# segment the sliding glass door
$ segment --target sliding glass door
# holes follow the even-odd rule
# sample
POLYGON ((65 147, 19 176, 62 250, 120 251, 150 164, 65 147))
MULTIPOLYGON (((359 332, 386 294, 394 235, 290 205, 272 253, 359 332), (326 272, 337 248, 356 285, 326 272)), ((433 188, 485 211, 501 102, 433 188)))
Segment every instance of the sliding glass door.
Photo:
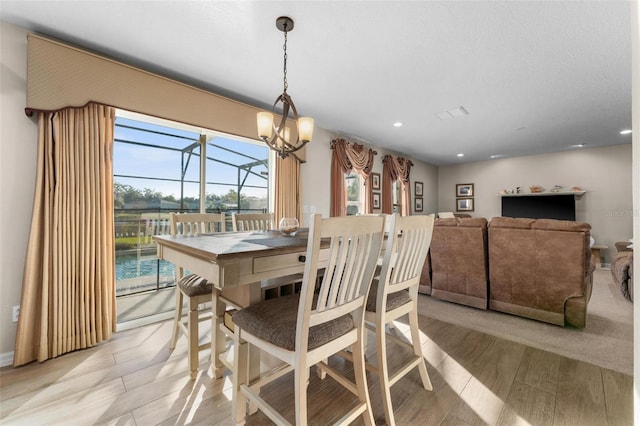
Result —
POLYGON ((114 193, 116 260, 116 288, 118 323, 169 312, 174 309, 175 266, 157 258, 153 235, 169 234, 169 213, 174 212, 224 212, 229 216, 236 211, 266 211, 268 204, 269 153, 267 148, 262 144, 145 116, 119 111, 116 120, 114 144, 114 193))

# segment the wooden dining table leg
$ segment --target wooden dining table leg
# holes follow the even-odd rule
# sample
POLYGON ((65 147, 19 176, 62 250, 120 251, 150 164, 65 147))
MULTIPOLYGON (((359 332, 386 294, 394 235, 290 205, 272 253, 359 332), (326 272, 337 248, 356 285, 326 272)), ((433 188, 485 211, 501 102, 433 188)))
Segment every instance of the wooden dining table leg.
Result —
MULTIPOLYGON (((259 282, 227 288, 221 290, 214 287, 212 299, 212 341, 211 339, 212 367, 213 373, 215 378, 221 378, 224 371, 224 366, 220 360, 220 355, 226 351, 226 335, 220 326, 224 323, 224 315, 227 305, 220 298, 226 299, 232 303, 237 307, 243 308, 262 301, 261 282, 259 282)), ((255 348, 249 349, 249 358, 250 366, 248 379, 250 381, 259 377, 260 373, 260 351, 255 348)))

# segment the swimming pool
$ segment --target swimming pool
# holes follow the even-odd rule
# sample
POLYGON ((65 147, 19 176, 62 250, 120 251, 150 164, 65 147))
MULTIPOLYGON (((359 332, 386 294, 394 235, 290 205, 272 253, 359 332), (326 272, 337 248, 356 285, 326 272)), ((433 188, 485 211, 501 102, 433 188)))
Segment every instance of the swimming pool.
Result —
POLYGON ((116 266, 115 270, 116 282, 116 295, 119 296, 171 286, 175 284, 176 271, 175 266, 171 263, 164 260, 159 260, 153 256, 140 256, 135 255, 116 255, 116 266))

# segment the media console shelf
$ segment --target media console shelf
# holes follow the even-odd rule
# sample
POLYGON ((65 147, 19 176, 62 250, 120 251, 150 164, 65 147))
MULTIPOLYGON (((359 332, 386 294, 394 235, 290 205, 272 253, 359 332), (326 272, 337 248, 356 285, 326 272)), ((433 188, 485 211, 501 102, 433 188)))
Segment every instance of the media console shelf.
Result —
POLYGON ((567 195, 574 195, 576 199, 580 199, 587 191, 572 191, 556 192, 552 192, 546 191, 548 192, 530 193, 532 192, 524 193, 502 194, 497 194, 503 197, 511 197, 534 196, 546 196, 567 195))
POLYGON ((567 191, 563 192, 550 192, 530 193, 508 194, 500 194, 502 203, 502 216, 510 217, 533 218, 539 219, 544 218, 566 220, 575 220, 575 201, 584 195, 586 191, 567 191))

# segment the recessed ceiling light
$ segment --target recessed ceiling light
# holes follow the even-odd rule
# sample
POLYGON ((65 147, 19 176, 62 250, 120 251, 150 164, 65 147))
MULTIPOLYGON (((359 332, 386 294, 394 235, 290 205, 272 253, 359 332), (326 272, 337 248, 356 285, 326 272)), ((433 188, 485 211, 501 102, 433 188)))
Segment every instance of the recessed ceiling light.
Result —
POLYGON ((462 157, 465 155, 463 153, 459 153, 458 152, 457 157, 462 157))
POLYGON ((584 144, 574 144, 576 145, 572 145, 569 147, 574 148, 582 148, 586 145, 584 144))
POLYGON ((492 159, 498 158, 503 156, 499 154, 494 154, 489 157, 492 159))
POLYGON ((633 133, 631 129, 625 129, 620 132, 621 135, 625 135, 633 133))
POLYGON ((396 122, 392 124, 394 125, 392 126, 397 127, 401 127, 403 124, 400 122, 396 122))

